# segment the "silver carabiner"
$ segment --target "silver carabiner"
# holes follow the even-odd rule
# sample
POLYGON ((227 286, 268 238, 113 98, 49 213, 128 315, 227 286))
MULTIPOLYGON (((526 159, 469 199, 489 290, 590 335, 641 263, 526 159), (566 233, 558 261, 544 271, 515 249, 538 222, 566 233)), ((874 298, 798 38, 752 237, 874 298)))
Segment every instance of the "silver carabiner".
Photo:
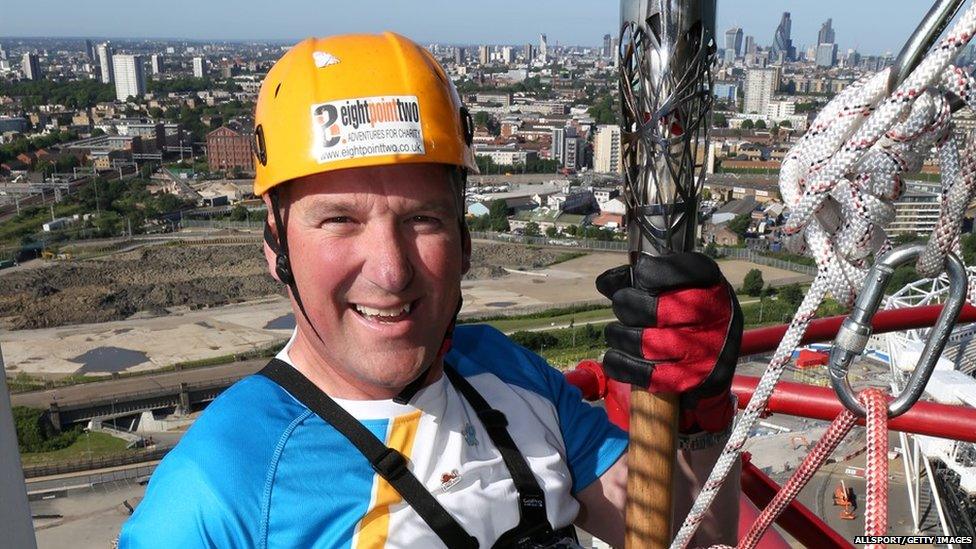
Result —
MULTIPOLYGON (((854 358, 862 354, 872 333, 871 321, 880 305, 885 287, 897 267, 917 258, 925 248, 925 244, 911 244, 896 248, 877 261, 868 274, 864 288, 856 300, 853 310, 843 322, 836 337, 831 351, 828 369, 832 385, 839 399, 847 409, 861 417, 866 415, 847 378, 849 367, 854 358)), ((964 265, 954 253, 948 253, 946 262, 949 281, 948 298, 931 331, 915 369, 911 375, 905 388, 888 407, 888 418, 896 417, 907 411, 920 397, 943 350, 966 298, 968 277, 964 265)))

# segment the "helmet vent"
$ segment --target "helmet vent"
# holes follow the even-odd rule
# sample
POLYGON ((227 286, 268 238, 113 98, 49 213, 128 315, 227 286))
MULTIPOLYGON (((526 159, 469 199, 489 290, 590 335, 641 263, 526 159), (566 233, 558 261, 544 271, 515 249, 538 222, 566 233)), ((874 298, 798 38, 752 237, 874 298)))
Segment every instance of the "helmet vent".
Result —
POLYGON ((252 142, 253 152, 262 166, 267 166, 267 154, 265 141, 263 131, 263 125, 259 125, 255 128, 254 135, 254 139, 252 142))
POLYGON ((274 94, 275 99, 278 95, 281 85, 281 83, 279 82, 276 87, 274 93, 274 94))

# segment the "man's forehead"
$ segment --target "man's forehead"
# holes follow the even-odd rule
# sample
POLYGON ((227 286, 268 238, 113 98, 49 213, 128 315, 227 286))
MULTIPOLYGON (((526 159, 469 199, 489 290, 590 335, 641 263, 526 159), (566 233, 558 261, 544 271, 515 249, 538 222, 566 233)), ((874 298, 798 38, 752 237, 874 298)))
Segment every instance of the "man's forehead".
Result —
POLYGON ((317 203, 352 203, 370 201, 379 197, 394 200, 453 204, 456 199, 457 190, 447 169, 442 166, 408 166, 384 166, 384 169, 362 168, 335 171, 311 175, 294 181, 287 185, 294 199, 317 203))

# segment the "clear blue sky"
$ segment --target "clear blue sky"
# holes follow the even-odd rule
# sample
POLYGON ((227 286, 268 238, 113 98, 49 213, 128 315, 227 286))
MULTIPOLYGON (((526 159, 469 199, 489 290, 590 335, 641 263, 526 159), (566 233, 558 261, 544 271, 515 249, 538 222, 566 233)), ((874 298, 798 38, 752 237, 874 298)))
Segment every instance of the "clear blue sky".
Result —
MULTIPOLYGON (((3 16, 0 20, 0 38, 19 36, 80 36, 128 38, 150 37, 204 39, 273 39, 296 40, 306 36, 358 31, 395 30, 422 42, 463 43, 537 43, 539 33, 547 33, 550 43, 597 45, 605 33, 615 34, 618 23, 618 2, 613 0, 499 0, 474 2, 467 0, 265 0, 260 2, 233 0, 49 0, 41 3, 22 0, 4 0, 3 16)), ((840 49, 855 47, 865 53, 896 52, 931 3, 926 0, 719 0, 718 35, 732 25, 742 26, 746 35, 754 35, 759 45, 768 45, 783 10, 793 13, 793 42, 801 46, 814 42, 821 22, 832 16, 840 49)))

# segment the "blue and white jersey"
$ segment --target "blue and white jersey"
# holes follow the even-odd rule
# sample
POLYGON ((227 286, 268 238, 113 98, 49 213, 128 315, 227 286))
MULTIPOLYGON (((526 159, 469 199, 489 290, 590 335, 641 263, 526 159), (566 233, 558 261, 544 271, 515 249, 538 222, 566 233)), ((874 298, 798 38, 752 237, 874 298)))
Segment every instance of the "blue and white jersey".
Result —
MULTIPOLYGON (((387 482, 376 474, 361 453, 338 432, 271 380, 257 374, 241 380, 216 399, 156 470, 135 513, 121 529, 120 548, 191 547, 327 548, 444 547, 439 538, 387 482)), ((573 496, 597 479, 626 451, 627 434, 610 424, 604 411, 581 400, 581 394, 539 356, 519 346, 490 326, 457 326, 448 360, 494 408, 507 414, 509 432, 544 490, 549 523, 557 528, 573 523, 580 507, 573 496)), ((449 513, 486 548, 519 522, 515 487, 501 457, 472 408, 442 375, 440 380, 420 390, 410 402, 335 400, 386 444, 409 457, 409 468, 449 513)), ((287 345, 277 357, 288 362, 287 345)))

